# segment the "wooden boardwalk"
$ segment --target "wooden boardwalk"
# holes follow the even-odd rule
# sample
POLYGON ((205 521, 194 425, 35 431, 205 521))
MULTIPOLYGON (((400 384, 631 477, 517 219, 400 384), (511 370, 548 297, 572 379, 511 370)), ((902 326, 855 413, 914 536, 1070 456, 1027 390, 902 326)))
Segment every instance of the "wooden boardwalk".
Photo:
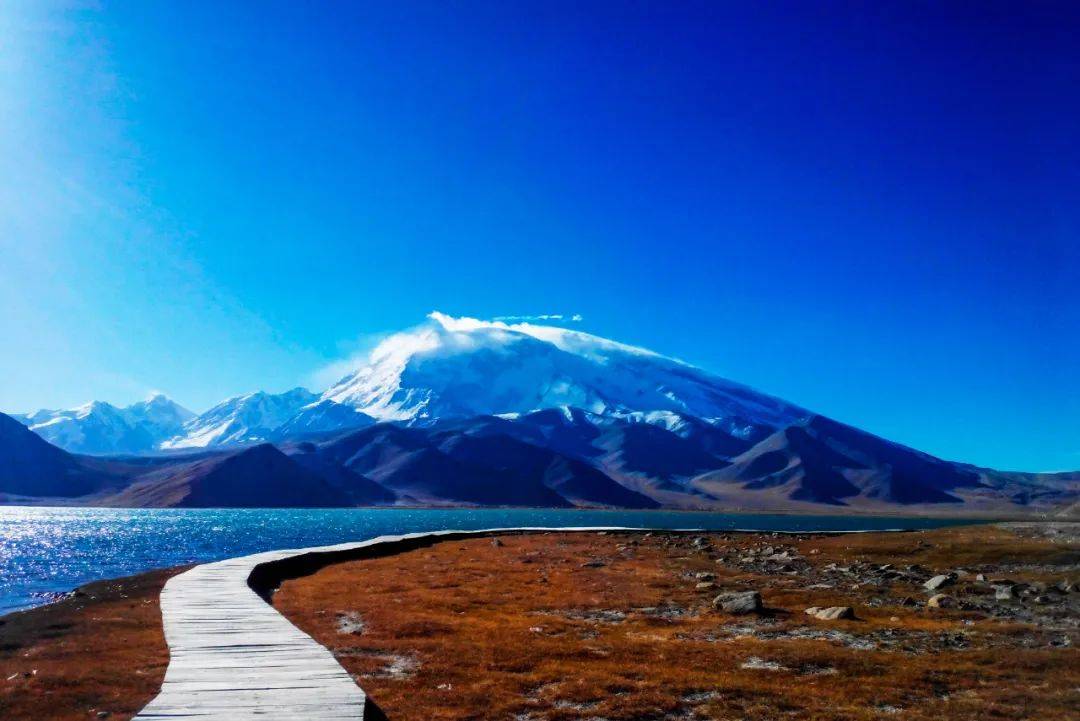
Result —
MULTIPOLYGON (((163 626, 171 656, 160 693, 134 718, 138 721, 184 718, 231 720, 254 719, 302 720, 365 719, 366 694, 327 649, 285 619, 252 587, 252 580, 283 564, 305 562, 318 566, 320 556, 328 562, 367 555, 382 555, 446 538, 530 531, 592 531, 641 530, 607 527, 581 528, 527 528, 432 532, 380 537, 368 541, 304 549, 273 551, 201 565, 168 580, 161 594, 163 626)), ((367 712, 369 721, 377 714, 367 712)))

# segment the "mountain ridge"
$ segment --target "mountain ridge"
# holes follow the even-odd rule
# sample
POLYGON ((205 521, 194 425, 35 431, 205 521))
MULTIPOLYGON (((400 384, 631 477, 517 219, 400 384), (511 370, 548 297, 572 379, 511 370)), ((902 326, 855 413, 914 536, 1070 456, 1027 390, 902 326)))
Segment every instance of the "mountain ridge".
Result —
POLYGON ((309 440, 207 450, 173 456, 106 458, 73 455, 49 444, 17 422, 0 414, 0 502, 40 502, 88 505, 161 507, 374 505, 599 507, 761 511, 905 512, 996 515, 1068 514, 1076 512, 1080 498, 1080 473, 1014 475, 941 460, 818 416, 772 434, 737 454, 708 436, 689 432, 685 438, 666 427, 600 417, 572 408, 563 413, 547 411, 512 419, 488 416, 417 426, 389 422, 309 440), (654 468, 674 440, 689 444, 694 463, 663 466, 661 475, 654 468), (550 433, 554 418, 566 420, 561 433, 550 433), (647 429, 650 438, 643 444, 634 427, 647 429), (699 473, 702 464, 715 467, 699 473))
MULTIPOLYGON (((1008 473, 935 458, 656 353, 566 328, 474 320, 433 313, 423 325, 391 336, 377 346, 365 364, 319 394, 300 387, 276 395, 260 391, 228 398, 199 416, 160 395, 124 409, 98 402, 67 411, 44 411, 19 418, 35 432, 76 453, 60 456, 8 428, 5 442, 27 448, 0 448, 0 466, 21 466, 38 479, 15 490, 44 489, 86 503, 181 503, 207 482, 229 487, 218 465, 235 472, 237 484, 262 462, 272 483, 264 488, 253 482, 242 487, 252 505, 290 497, 292 485, 310 485, 312 501, 337 504, 522 505, 868 511, 911 510, 1032 513, 1073 507, 1080 490, 1073 475, 1008 473), (248 457, 242 453, 274 443, 285 453, 279 457, 265 448, 248 457)), ((9 471, 6 485, 17 485, 9 471)))

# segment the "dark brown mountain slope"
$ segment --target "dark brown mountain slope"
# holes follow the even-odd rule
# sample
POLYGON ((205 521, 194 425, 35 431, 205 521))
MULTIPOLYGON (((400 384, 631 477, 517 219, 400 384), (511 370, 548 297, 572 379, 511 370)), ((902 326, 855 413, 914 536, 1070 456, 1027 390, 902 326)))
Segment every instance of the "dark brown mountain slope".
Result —
POLYGON ((76 457, 52 445, 17 421, 4 414, 0 414, 0 496, 15 497, 65 497, 91 494, 107 486, 111 480, 109 474, 86 466, 76 457))
POLYGON ((138 478, 131 486, 105 500, 104 505, 129 507, 342 507, 355 505, 347 493, 330 485, 323 477, 299 464, 269 444, 262 444, 232 454, 215 456, 154 471, 138 478))

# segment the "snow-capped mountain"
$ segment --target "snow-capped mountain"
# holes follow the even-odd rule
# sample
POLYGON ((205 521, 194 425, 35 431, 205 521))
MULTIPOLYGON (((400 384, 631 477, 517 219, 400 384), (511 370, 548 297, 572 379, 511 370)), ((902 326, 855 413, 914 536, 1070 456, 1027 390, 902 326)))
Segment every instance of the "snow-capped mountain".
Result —
POLYGON ((191 411, 181 406, 164 395, 159 393, 152 395, 146 400, 129 406, 122 411, 130 424, 145 428, 159 443, 161 439, 172 437, 184 424, 195 416, 191 411))
POLYGON ((55 445, 74 453, 97 454, 140 453, 153 450, 164 440, 175 435, 195 415, 162 394, 155 394, 146 400, 123 408, 118 408, 106 402, 96 401, 71 409, 61 410, 40 410, 34 413, 15 417, 39 435, 55 445))
POLYGON ((170 454, 147 463, 112 463, 66 454, 0 415, 0 504, 8 498, 68 498, 104 505, 344 505, 393 503, 442 505, 654 507, 809 511, 827 506, 873 511, 929 507, 984 513, 1070 511, 1080 490, 1077 474, 1019 474, 994 471, 938 459, 824 417, 657 353, 564 328, 453 318, 434 312, 422 326, 386 338, 361 366, 320 395, 298 388, 279 394, 260 392, 230 398, 197 417, 160 395, 123 409, 99 401, 66 411, 40 411, 19 420, 56 446, 81 453, 144 453, 156 450, 215 449, 216 453, 170 454))
POLYGON ((230 398, 197 417, 160 394, 123 409, 99 401, 65 411, 42 411, 17 418, 47 440, 69 451, 94 454, 129 453, 244 445, 315 433, 361 428, 383 420, 425 425, 439 419, 494 415, 508 417, 551 408, 579 408, 598 418, 617 418, 678 429, 687 426, 687 417, 716 426, 733 436, 750 437, 762 429, 775 430, 811 415, 803 409, 654 352, 568 329, 527 323, 511 324, 452 317, 435 312, 421 326, 389 337, 374 350, 365 364, 319 395, 299 387, 278 395, 260 391, 230 398))
POLYGON ((546 408, 575 407, 597 415, 632 416, 667 423, 674 417, 662 414, 685 414, 736 428, 757 426, 780 427, 809 416, 807 411, 679 361, 642 349, 569 329, 523 323, 512 325, 432 313, 424 326, 388 337, 372 353, 368 363, 329 388, 321 398, 347 405, 377 419, 419 422, 429 419, 496 414, 520 414, 546 408))
POLYGON ((276 430, 299 413, 304 407, 317 401, 318 395, 300 387, 278 394, 271 394, 260 391, 230 398, 185 423, 179 433, 160 444, 162 450, 201 448, 264 442, 274 436, 276 430))

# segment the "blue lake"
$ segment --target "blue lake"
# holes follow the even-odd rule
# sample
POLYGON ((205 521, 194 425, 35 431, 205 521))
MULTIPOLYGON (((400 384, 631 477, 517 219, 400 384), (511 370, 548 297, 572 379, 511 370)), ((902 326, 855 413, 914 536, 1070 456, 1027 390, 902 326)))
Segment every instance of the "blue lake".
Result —
POLYGON ((192 510, 0 507, 0 614, 46 603, 50 594, 67 591, 90 581, 129 575, 156 568, 206 561, 269 550, 362 540, 384 534, 443 529, 471 529, 518 526, 644 526, 660 528, 746 529, 772 531, 880 530, 933 528, 972 521, 923 518, 725 514, 696 512, 494 509, 423 510, 419 509, 209 509, 192 510))

